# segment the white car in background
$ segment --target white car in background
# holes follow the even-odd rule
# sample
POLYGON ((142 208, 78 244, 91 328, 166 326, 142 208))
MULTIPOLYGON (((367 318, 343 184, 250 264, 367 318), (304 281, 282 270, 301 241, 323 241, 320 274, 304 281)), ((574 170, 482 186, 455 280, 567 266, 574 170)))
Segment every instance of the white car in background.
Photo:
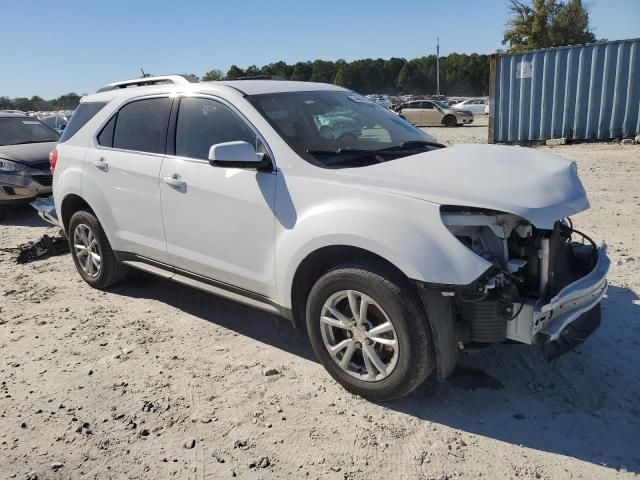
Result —
POLYGON ((51 156, 55 208, 70 242, 72 257, 80 276, 90 285, 103 290, 125 279, 128 269, 135 268, 279 315, 306 329, 316 356, 330 374, 349 391, 373 400, 389 400, 408 394, 432 373, 441 381, 454 371, 459 350, 469 345, 515 342, 540 345, 549 359, 565 353, 586 339, 600 324, 599 302, 606 292, 607 252, 574 228, 568 217, 590 208, 574 163, 545 151, 494 145, 444 146, 390 111, 352 91, 333 85, 306 82, 246 80, 192 83, 177 75, 118 82, 82 99, 51 156))
POLYGON ((452 108, 457 109, 471 111, 475 115, 485 114, 485 108, 489 102, 484 98, 471 98, 473 99, 468 99, 454 105, 452 108))

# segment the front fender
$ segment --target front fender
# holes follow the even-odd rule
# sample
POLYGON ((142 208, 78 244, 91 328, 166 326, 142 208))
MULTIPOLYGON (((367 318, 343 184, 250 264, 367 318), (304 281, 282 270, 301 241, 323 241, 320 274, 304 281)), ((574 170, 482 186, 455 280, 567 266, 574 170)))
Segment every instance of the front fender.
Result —
MULTIPOLYGON (((361 248, 382 257, 397 267, 409 278, 430 283, 467 285, 477 278, 492 265, 468 249, 451 234, 441 221, 439 206, 430 202, 383 192, 352 188, 346 189, 340 184, 325 184, 323 188, 325 201, 317 203, 305 203, 306 198, 313 199, 313 195, 308 194, 310 186, 300 185, 288 192, 296 207, 295 212, 288 212, 286 222, 280 222, 276 228, 276 240, 275 263, 279 304, 291 308, 291 293, 293 281, 297 268, 308 255, 323 247, 344 245, 361 248)), ((280 208, 276 199, 276 210, 280 208)))

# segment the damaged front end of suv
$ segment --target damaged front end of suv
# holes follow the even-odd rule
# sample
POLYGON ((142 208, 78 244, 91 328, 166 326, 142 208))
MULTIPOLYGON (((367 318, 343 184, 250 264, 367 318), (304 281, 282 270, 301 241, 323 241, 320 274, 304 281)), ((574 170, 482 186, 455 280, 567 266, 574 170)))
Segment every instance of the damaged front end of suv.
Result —
POLYGON ((507 341, 541 345, 546 358, 551 360, 565 353, 581 343, 599 327, 601 314, 599 302, 608 290, 606 276, 609 266, 605 245, 598 246, 585 234, 575 229, 569 218, 556 221, 551 229, 540 229, 517 215, 470 207, 441 206, 442 222, 458 240, 492 265, 482 276, 467 286, 442 287, 441 294, 452 297, 458 346, 497 343, 507 341))

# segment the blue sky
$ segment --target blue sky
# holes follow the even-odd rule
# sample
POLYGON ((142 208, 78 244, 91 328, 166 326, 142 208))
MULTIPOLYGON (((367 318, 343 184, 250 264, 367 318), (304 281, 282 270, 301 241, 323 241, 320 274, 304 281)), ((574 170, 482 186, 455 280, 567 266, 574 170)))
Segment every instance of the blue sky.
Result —
MULTIPOLYGON (((200 75, 214 67, 225 71, 234 63, 242 67, 252 64, 261 65, 282 59, 290 63, 302 60, 327 59, 387 58, 393 56, 409 58, 435 53, 435 37, 440 36, 441 53, 490 53, 501 47, 502 33, 508 18, 507 0, 339 0, 248 0, 216 1, 112 0, 105 2, 86 0, 0 0, 0 15, 3 35, 0 44, 0 96, 30 96, 36 94, 48 99, 72 91, 80 93, 92 92, 105 83, 138 76, 141 67, 154 74, 171 73, 193 73, 200 75)), ((586 0, 591 9, 591 21, 598 38, 618 39, 640 37, 640 0, 586 0)))

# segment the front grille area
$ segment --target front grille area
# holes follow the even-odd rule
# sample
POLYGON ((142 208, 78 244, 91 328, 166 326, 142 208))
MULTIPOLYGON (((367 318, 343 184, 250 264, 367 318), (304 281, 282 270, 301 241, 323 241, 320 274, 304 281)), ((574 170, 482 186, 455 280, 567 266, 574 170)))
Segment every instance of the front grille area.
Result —
POLYGON ((44 186, 51 186, 52 184, 52 176, 50 175, 33 175, 33 179, 40 184, 44 186))
POLYGON ((50 165, 49 161, 44 161, 42 162, 41 162, 29 165, 32 168, 42 170, 49 170, 50 166, 50 165))

